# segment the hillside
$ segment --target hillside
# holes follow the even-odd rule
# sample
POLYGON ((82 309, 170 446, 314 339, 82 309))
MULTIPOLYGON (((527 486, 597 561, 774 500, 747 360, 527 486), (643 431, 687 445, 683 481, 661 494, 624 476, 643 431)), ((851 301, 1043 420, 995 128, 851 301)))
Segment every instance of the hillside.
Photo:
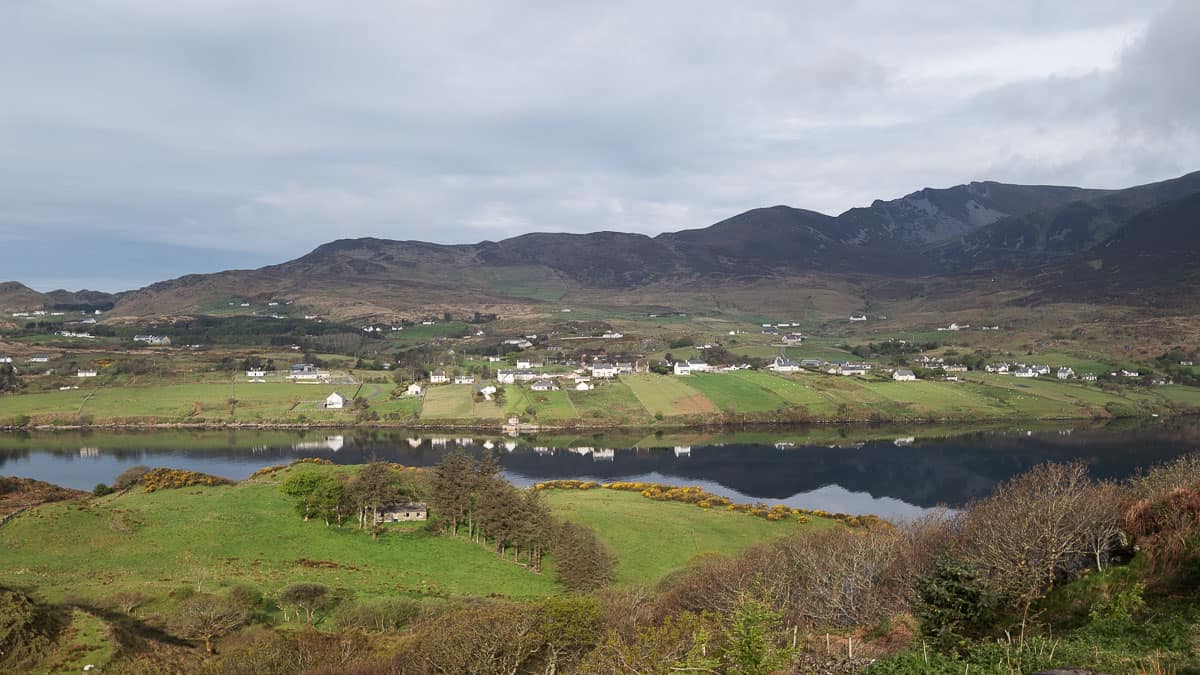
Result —
MULTIPOLYGON (((1151 210, 1200 192, 1199 171, 1168 181, 1118 190, 976 182, 944 189, 925 189, 891 201, 880 201, 833 216, 787 206, 753 209, 706 227, 649 236, 616 232, 527 234, 496 242, 454 245, 372 238, 334 240, 295 260, 262 268, 185 276, 117 295, 58 291, 42 294, 15 283, 0 285, 0 310, 116 301, 114 316, 132 317, 212 312, 237 299, 255 302, 283 299, 341 318, 442 311, 525 313, 536 304, 588 292, 608 297, 653 288, 655 293, 703 288, 736 292, 738 285, 767 283, 782 287, 816 283, 814 277, 889 280, 941 277, 998 269, 1039 269, 1009 280, 1022 286, 1027 278, 1053 279, 1040 268, 1096 248, 1151 210)), ((1144 264, 1138 272, 1103 278, 1114 291, 1157 287, 1159 269, 1144 264)), ((1194 229, 1175 228, 1174 241, 1195 239, 1194 229)), ((1111 257, 1137 240, 1110 250, 1111 257)))

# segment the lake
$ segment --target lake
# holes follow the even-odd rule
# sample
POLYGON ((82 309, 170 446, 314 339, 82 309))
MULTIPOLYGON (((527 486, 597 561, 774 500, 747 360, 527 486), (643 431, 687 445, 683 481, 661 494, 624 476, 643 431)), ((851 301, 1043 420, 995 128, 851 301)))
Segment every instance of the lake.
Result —
POLYGON ((730 499, 849 513, 873 513, 892 520, 913 517, 939 506, 957 507, 989 493, 995 485, 1041 462, 1083 461, 1097 478, 1125 478, 1141 468, 1200 449, 1200 419, 1185 418, 1150 422, 1118 422, 1102 425, 1061 423, 1000 427, 887 426, 774 428, 753 430, 523 436, 518 438, 465 433, 459 435, 371 430, 321 431, 247 431, 91 433, 0 433, 0 474, 22 476, 85 490, 111 481, 127 467, 140 464, 188 469, 244 480, 257 469, 306 457, 322 457, 337 463, 354 464, 379 459, 415 466, 435 466, 448 451, 461 448, 474 453, 495 452, 509 480, 523 486, 548 479, 628 480, 699 486, 730 499))

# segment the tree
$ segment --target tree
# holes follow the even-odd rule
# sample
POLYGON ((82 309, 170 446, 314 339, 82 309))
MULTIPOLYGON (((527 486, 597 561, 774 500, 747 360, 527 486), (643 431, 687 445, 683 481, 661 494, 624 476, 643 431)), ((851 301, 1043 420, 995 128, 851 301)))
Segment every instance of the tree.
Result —
POLYGON ((604 586, 611 580, 616 564, 615 556, 608 547, 599 540, 593 530, 580 524, 567 522, 559 525, 554 548, 557 580, 568 589, 574 591, 590 591, 604 586))
POLYGON ((0 364, 0 393, 16 392, 23 386, 20 378, 11 364, 0 364))
POLYGON ((284 615, 285 622, 291 612, 298 616, 303 612, 306 623, 312 623, 318 613, 333 604, 333 598, 328 587, 320 584, 310 583, 295 583, 287 586, 279 592, 277 603, 284 615))
POLYGON ((184 638, 203 641, 206 653, 214 654, 213 640, 230 632, 244 624, 246 620, 245 612, 228 601, 217 596, 206 594, 195 594, 181 601, 171 617, 170 624, 172 631, 184 638))
POLYGON ((126 469, 113 480, 112 487, 115 490, 123 490, 133 486, 138 482, 140 478, 151 470, 150 467, 143 465, 135 465, 126 469))
POLYGON ((728 672, 745 675, 767 675, 785 667, 793 659, 790 650, 777 645, 774 634, 778 632, 781 622, 780 614, 761 601, 748 597, 742 597, 735 609, 731 623, 726 633, 728 644, 724 655, 729 668, 728 672))
POLYGON ((377 537, 375 516, 379 507, 405 498, 408 491, 391 465, 385 462, 375 461, 363 467, 346 485, 343 492, 344 499, 356 510, 360 529, 371 529, 373 539, 377 537))

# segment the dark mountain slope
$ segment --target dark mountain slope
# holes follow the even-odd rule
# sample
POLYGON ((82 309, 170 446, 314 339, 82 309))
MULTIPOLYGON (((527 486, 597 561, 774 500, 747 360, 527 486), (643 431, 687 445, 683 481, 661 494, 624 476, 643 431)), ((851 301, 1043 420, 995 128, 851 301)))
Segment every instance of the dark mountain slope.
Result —
POLYGON ((1200 192, 1140 213, 1102 243, 1063 263, 1044 270, 1038 280, 1041 297, 1100 301, 1119 298, 1134 299, 1140 304, 1155 305, 1161 304, 1194 303, 1200 290, 1200 192))
POLYGON ((927 188, 895 200, 886 201, 876 200, 871 206, 851 209, 838 216, 843 241, 867 244, 891 242, 918 244, 937 243, 958 237, 1008 217, 1019 216, 1071 202, 1101 196, 1109 191, 1070 187, 1016 185, 985 181, 941 189, 927 188))
POLYGON ((1174 179, 1106 193, 1100 196, 1001 220, 992 225, 964 235, 961 239, 941 247, 935 254, 945 270, 952 272, 971 270, 1029 267, 1064 259, 1101 243, 1140 213, 1200 191, 1200 171, 1174 179))

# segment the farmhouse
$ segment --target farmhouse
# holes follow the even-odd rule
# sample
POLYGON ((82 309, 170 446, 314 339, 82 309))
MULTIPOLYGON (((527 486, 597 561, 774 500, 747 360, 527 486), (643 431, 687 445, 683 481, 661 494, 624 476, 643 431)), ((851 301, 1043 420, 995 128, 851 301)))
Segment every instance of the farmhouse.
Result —
POLYGON ((822 365, 822 361, 819 359, 815 359, 810 358, 806 359, 802 359, 799 363, 801 367, 808 368, 820 368, 822 365))
POLYGON ((319 370, 314 364, 295 364, 290 367, 288 378, 295 381, 316 381, 328 379, 329 375, 328 371, 319 370))
POLYGON ((1093 373, 1084 373, 1081 377, 1082 380, 1088 382, 1095 382, 1098 380, 1098 376, 1093 373))
POLYGON ((10 364, 14 362, 11 356, 5 355, 0 354, 0 363, 6 363, 10 364))
POLYGON ((253 368, 246 371, 246 378, 264 378, 268 372, 265 369, 257 368, 253 368))
POLYGON ((636 365, 632 362, 616 362, 615 367, 618 375, 633 375, 636 371, 636 365))
POLYGON ((617 367, 607 362, 596 362, 589 366, 588 367, 593 377, 600 378, 611 378, 617 376, 617 367))
POLYGON ((776 327, 767 325, 762 328, 762 334, 769 335, 778 335, 779 331, 776 327))
POLYGON ((865 313, 857 312, 858 313, 853 313, 849 316, 849 320, 853 322, 866 321, 867 317, 865 313))
POLYGON ((429 515, 426 503, 408 503, 406 504, 395 504, 378 507, 376 510, 375 519, 376 524, 390 522, 425 521, 429 515))
POLYGON ((694 373, 704 373, 712 371, 712 367, 705 362, 696 360, 689 360, 685 361, 679 361, 674 364, 674 375, 690 375, 694 373))
POLYGON ((767 368, 775 372, 796 372, 800 369, 800 365, 786 356, 781 354, 775 358, 767 368))
POLYGON ((909 369, 897 369, 893 372, 892 379, 896 381, 914 381, 917 379, 913 371, 909 369))
POLYGON ((1056 375, 1059 380, 1065 380, 1070 379, 1075 377, 1075 373, 1072 368, 1068 367, 1060 367, 1057 371, 1056 375))
POLYGON ((414 383, 408 386, 405 392, 405 396, 418 397, 423 396, 423 389, 420 384, 414 383))
POLYGON ((533 391, 556 391, 558 388, 552 381, 543 379, 535 382, 530 386, 533 391))
POLYGON ((470 385, 475 384, 476 381, 474 376, 468 375, 459 375, 454 377, 453 383, 457 385, 470 385))
POLYGON ((802 333, 793 332, 785 335, 782 338, 783 343, 789 345, 796 345, 800 344, 804 341, 805 337, 802 333))
POLYGON ((573 388, 577 391, 588 391, 593 389, 594 385, 589 381, 585 379, 577 380, 573 388))
POLYGON ((610 330, 603 333, 602 338, 605 339, 618 339, 623 337, 622 333, 610 330))
POLYGON ((539 377, 535 371, 518 369, 519 370, 497 370, 497 381, 503 384, 512 384, 519 381, 523 382, 535 380, 539 377))
POLYGON ((343 409, 348 400, 345 396, 337 392, 333 392, 325 399, 324 406, 325 409, 343 409))
POLYGON ((451 380, 444 370, 438 370, 432 372, 430 376, 430 384, 442 384, 447 383, 451 380))
POLYGON ((97 371, 93 369, 87 369, 85 370, 77 370, 77 377, 82 378, 97 377, 97 371))
POLYGON ((1021 366, 1011 371, 1012 375, 1018 378, 1034 378, 1038 376, 1037 370, 1025 366, 1021 366))
POLYGON ((134 341, 154 345, 166 346, 171 344, 171 339, 165 336, 149 335, 135 335, 133 339, 134 341))

